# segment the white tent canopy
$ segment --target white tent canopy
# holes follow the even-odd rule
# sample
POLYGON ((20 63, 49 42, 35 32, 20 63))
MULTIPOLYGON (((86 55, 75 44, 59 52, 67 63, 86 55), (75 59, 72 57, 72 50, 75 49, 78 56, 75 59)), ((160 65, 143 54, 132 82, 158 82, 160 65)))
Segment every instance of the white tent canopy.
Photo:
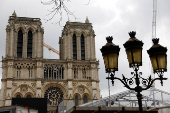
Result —
MULTIPOLYGON (((110 96, 110 99, 109 96, 104 98, 98 99, 100 100, 96 100, 80 105, 81 106, 110 106, 111 103, 111 106, 120 107, 138 107, 138 101, 136 95, 137 93, 134 91, 130 90, 126 90, 126 91, 121 92, 110 96)), ((150 88, 149 90, 142 91, 143 98, 142 101, 143 107, 159 107, 166 106, 170 105, 170 93, 154 88, 150 88)))

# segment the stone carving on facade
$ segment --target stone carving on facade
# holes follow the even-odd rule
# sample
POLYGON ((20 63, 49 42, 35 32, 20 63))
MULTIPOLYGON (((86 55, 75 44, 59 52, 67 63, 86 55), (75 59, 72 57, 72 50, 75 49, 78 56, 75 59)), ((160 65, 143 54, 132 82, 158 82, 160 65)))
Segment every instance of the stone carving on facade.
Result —
POLYGON ((43 86, 42 90, 43 89, 51 83, 48 82, 44 82, 43 84, 42 82, 42 88, 43 86))
POLYGON ((61 37, 59 37, 59 44, 63 44, 63 38, 61 37))
POLYGON ((15 65, 14 65, 17 69, 26 68, 35 68, 36 66, 36 64, 32 63, 15 63, 15 65))
POLYGON ((81 33, 79 32, 77 32, 76 37, 81 37, 81 33))
POLYGON ((87 36, 88 36, 91 37, 89 36, 95 37, 96 36, 94 30, 91 30, 88 34, 87 32, 87 36))
POLYGON ((26 31, 28 34, 29 30, 31 30, 33 34, 36 32, 36 28, 32 25, 30 25, 26 27, 26 31))
POLYGON ((72 64, 70 63, 68 63, 68 69, 71 69, 72 68, 72 64))
POLYGON ((70 29, 74 29, 75 30, 76 29, 87 30, 89 25, 83 25, 79 24, 79 26, 77 23, 77 26, 74 25, 70 25, 70 29))
POLYGON ((17 87, 18 84, 16 83, 12 83, 13 88, 17 87))
POLYGON ((2 64, 2 69, 5 68, 7 68, 7 66, 4 62, 4 64, 2 64))
MULTIPOLYGON (((31 25, 41 25, 41 23, 42 22, 38 21, 40 19, 37 19, 37 21, 17 21, 14 23, 18 24, 31 25)), ((24 18, 19 18, 17 19, 22 20, 24 18)), ((28 18, 27 17, 27 19, 28 19, 28 18)), ((34 18, 34 20, 35 20, 35 19, 34 18)))
POLYGON ((26 85, 22 85, 20 88, 20 92, 22 93, 26 93, 28 90, 28 86, 26 85))
POLYGON ((79 86, 78 88, 78 92, 81 94, 83 94, 85 90, 86 89, 82 86, 79 86))
POLYGON ((69 98, 69 99, 73 99, 72 95, 70 93, 69 98))
POLYGON ((66 25, 63 30, 62 32, 62 36, 66 35, 67 36, 70 34, 70 30, 69 25, 66 25))
POLYGON ((77 87, 77 83, 75 82, 73 82, 72 85, 74 89, 77 87))
POLYGON ((67 82, 63 82, 63 87, 66 88, 67 86, 67 82))
POLYGON ((31 83, 32 88, 34 88, 36 84, 37 83, 31 83))
POLYGON ((11 99, 9 92, 6 98, 7 99, 11 99))
POLYGON ((9 25, 7 25, 6 30, 6 32, 9 32, 11 29, 9 25))
POLYGON ((60 68, 65 66, 61 64, 46 64, 45 63, 44 68, 48 67, 49 68, 60 68))
MULTIPOLYGON (((64 88, 63 82, 58 82, 54 84, 56 85, 55 86, 59 88, 65 92, 67 95, 68 92, 66 83, 64 88)), ((50 83, 52 82, 45 82, 42 87, 44 87, 42 89, 43 91, 41 92, 45 92, 45 89, 51 87, 49 86, 54 86, 50 83)))
POLYGON ((83 69, 86 68, 84 69, 89 69, 91 67, 88 65, 73 65, 72 69, 80 69, 78 70, 83 69))
POLYGON ((40 98, 40 95, 38 94, 37 98, 40 98))
POLYGON ((97 99, 96 95, 95 93, 93 99, 97 99))
POLYGON ((92 86, 93 85, 89 82, 87 83, 86 84, 86 85, 88 88, 92 86))
POLYGON ((25 83, 23 84, 22 84, 14 88, 12 92, 13 97, 15 97, 19 94, 22 98, 23 96, 21 95, 25 95, 24 98, 27 94, 31 94, 33 98, 36 93, 37 92, 33 89, 35 88, 33 88, 27 84, 25 83))
POLYGON ((68 36, 69 32, 68 33, 68 29, 65 29, 64 33, 63 31, 63 35, 64 35, 68 36))
POLYGON ((37 64, 37 68, 42 68, 42 66, 43 68, 42 63, 38 62, 37 64))
POLYGON ((21 24, 17 24, 15 27, 15 31, 17 32, 21 29, 24 34, 26 31, 26 26, 24 24, 20 23, 21 24))

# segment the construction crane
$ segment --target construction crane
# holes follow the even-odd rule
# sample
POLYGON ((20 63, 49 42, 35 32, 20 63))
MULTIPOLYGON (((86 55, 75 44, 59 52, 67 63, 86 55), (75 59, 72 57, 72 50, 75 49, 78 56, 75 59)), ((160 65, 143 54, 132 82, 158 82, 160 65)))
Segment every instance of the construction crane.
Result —
POLYGON ((43 47, 44 45, 47 49, 48 47, 49 52, 50 50, 59 55, 60 55, 59 51, 58 51, 50 46, 44 43, 43 42, 43 47))

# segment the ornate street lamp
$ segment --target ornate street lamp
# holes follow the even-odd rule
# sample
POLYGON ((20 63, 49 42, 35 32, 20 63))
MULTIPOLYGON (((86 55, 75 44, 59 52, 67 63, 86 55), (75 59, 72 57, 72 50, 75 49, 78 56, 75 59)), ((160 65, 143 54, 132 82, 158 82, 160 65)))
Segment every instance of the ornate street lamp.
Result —
POLYGON ((110 37, 106 37, 107 42, 106 45, 101 48, 102 55, 104 60, 105 65, 106 73, 111 72, 119 71, 118 70, 118 58, 120 49, 119 46, 116 45, 112 43, 113 38, 109 36, 110 37))
POLYGON ((135 67, 142 66, 142 50, 143 42, 138 40, 137 38, 136 40, 135 34, 136 36, 136 32, 133 31, 129 33, 129 34, 131 38, 129 38, 129 39, 124 45, 124 46, 126 50, 127 58, 128 56, 129 65, 130 69, 131 67, 135 67))
POLYGON ((102 55, 104 60, 106 70, 107 71, 105 72, 110 74, 110 77, 105 78, 107 79, 111 79, 112 83, 113 86, 114 84, 114 80, 117 79, 121 81, 124 85, 127 88, 131 90, 135 90, 136 93, 137 91, 137 96, 139 107, 139 109, 140 113, 143 113, 142 104, 142 93, 141 95, 142 90, 146 90, 150 88, 155 80, 160 80, 162 85, 163 85, 163 80, 165 80, 168 78, 163 78, 163 74, 167 71, 167 54, 166 56, 167 49, 159 44, 158 45, 159 39, 154 39, 152 40, 154 44, 151 48, 147 51, 150 57, 154 72, 158 74, 158 78, 156 78, 152 79, 150 74, 149 78, 146 79, 141 77, 142 73, 143 72, 138 72, 139 68, 139 66, 142 66, 142 50, 143 42, 138 40, 135 36, 136 34, 136 32, 132 31, 133 32, 129 32, 130 37, 129 39, 124 45, 129 63, 129 67, 134 69, 134 72, 131 72, 132 76, 131 78, 126 78, 124 77, 126 76, 122 75, 123 78, 122 79, 117 77, 115 77, 115 71, 118 71, 118 59, 120 48, 114 44, 112 42, 113 37, 108 37, 106 38, 107 42, 106 45, 101 48, 102 55), (133 87, 129 87, 135 83, 136 85, 136 87, 132 88, 133 87), (141 85, 142 83, 143 85, 143 86, 141 85))
POLYGON ((167 70, 167 58, 166 51, 167 53, 167 48, 164 47, 159 44, 157 43, 159 43, 159 39, 153 39, 153 41, 154 45, 147 51, 150 57, 152 64, 154 72, 155 73, 166 72, 167 70))

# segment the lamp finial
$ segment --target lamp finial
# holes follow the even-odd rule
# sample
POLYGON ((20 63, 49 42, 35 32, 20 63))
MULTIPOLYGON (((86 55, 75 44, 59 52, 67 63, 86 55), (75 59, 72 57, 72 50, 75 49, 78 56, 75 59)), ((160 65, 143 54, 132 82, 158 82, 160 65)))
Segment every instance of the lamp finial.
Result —
POLYGON ((153 38, 152 41, 154 44, 158 44, 159 42, 159 38, 153 38))
POLYGON ((129 31, 129 35, 131 38, 135 38, 136 32, 137 31, 131 31, 130 33, 129 31))
POLYGON ((106 39, 108 43, 112 43, 113 37, 112 36, 108 36, 107 38, 106 36, 106 39))

